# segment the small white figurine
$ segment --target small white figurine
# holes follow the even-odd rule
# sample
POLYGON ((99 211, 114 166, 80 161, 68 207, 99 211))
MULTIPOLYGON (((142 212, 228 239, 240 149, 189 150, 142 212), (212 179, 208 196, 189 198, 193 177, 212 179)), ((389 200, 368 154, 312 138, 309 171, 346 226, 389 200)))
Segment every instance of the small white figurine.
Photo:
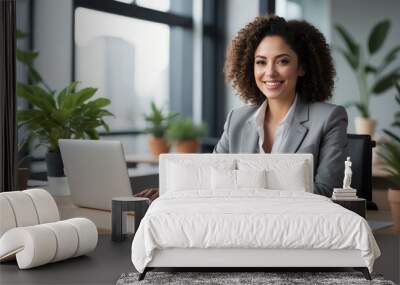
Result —
POLYGON ((344 174, 345 174, 343 182, 343 189, 353 189, 351 188, 352 172, 352 168, 351 170, 352 162, 350 161, 350 157, 347 157, 347 160, 345 162, 345 170, 344 174))

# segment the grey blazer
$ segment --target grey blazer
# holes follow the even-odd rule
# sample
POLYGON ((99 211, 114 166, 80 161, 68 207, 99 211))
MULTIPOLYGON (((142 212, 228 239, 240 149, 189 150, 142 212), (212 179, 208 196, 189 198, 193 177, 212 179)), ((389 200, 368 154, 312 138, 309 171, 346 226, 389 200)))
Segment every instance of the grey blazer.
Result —
MULTIPOLYGON (((294 115, 293 123, 290 127, 287 139, 283 146, 282 153, 309 153, 313 154, 314 162, 314 192, 329 197, 332 195, 333 188, 342 186, 344 171, 344 162, 346 157, 347 139, 347 123, 348 125, 347 113, 343 107, 327 103, 314 103, 308 104, 301 100, 298 100, 294 115)), ((248 105, 232 110, 228 115, 224 127, 224 131, 219 141, 214 150, 214 153, 259 153, 258 137, 254 115, 259 106, 249 106, 248 105)))

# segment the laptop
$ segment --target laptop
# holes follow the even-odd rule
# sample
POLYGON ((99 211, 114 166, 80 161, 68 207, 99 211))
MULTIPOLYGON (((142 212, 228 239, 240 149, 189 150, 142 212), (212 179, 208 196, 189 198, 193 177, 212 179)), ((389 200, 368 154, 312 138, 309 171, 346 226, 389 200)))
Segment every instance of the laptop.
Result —
MULTIPOLYGON (((73 203, 78 206, 92 208, 96 209, 111 210, 112 200, 113 197, 132 196, 132 191, 130 179, 123 149, 121 142, 117 141, 99 140, 82 140, 60 139, 59 144, 64 165, 64 170, 67 177, 73 203)), ((145 183, 150 184, 146 181, 150 181, 158 180, 158 173, 134 173, 131 175, 136 175, 140 184, 142 179, 146 179, 145 183)), ((144 185, 142 189, 147 187, 153 185, 144 185)))

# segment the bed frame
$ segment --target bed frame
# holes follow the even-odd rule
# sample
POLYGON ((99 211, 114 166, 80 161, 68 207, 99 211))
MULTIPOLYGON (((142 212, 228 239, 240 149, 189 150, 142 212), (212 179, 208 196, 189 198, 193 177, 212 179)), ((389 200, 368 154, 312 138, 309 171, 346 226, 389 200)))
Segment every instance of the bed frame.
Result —
MULTIPOLYGON (((362 272, 367 281, 372 279, 359 250, 304 249, 266 249, 244 248, 209 248, 205 249, 191 248, 170 248, 168 249, 159 249, 155 250, 153 258, 149 263, 143 272, 139 276, 139 280, 143 280, 147 272, 156 268, 228 268, 237 269, 237 271, 244 271, 251 268, 337 268, 349 267, 362 272)), ((179 155, 173 154, 164 154, 160 156, 160 169, 159 173, 160 195, 165 194, 166 176, 166 167, 168 159, 182 158, 184 156, 191 159, 195 159, 200 155, 192 154, 179 155)), ((307 160, 308 165, 308 171, 307 175, 310 182, 308 192, 313 192, 313 158, 311 154, 274 154, 268 156, 272 159, 277 159, 288 158, 289 156, 307 160)), ((232 159, 254 157, 256 158, 260 154, 202 154, 201 158, 210 158, 215 159, 228 157, 232 159)))
POLYGON ((139 276, 139 280, 143 280, 147 272, 157 268, 227 268, 238 269, 238 271, 245 271, 252 268, 328 268, 349 267, 362 272, 367 281, 372 279, 359 250, 336 250, 314 249, 239 249, 235 248, 219 249, 197 249, 189 248, 185 249, 179 248, 172 248, 170 249, 156 250, 152 260, 145 269, 139 276))

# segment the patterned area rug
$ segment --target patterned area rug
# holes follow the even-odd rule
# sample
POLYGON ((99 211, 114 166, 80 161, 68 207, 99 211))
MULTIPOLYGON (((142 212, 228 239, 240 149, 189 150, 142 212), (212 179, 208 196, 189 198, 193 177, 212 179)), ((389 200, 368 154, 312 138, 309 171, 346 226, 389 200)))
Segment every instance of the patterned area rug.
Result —
POLYGON ((378 275, 372 275, 373 281, 366 280, 361 273, 357 272, 267 272, 148 272, 144 280, 138 281, 139 273, 134 273, 122 274, 116 284, 118 285, 151 284, 163 285, 164 284, 180 285, 193 284, 233 285, 258 284, 274 284, 284 285, 305 284, 344 285, 363 284, 396 285, 392 281, 384 280, 382 276, 378 275))

